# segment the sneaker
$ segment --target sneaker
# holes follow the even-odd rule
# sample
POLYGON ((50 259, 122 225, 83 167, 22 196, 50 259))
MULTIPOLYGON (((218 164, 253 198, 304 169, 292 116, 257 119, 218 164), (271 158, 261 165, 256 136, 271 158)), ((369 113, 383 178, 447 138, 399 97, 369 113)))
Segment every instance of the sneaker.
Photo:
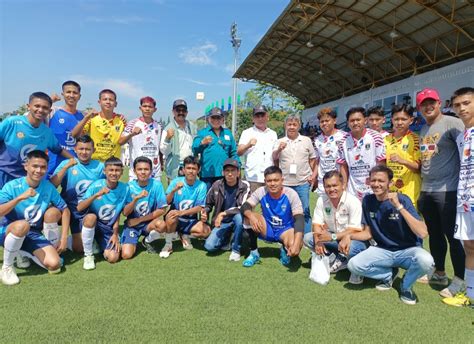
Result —
POLYGON ((57 274, 61 272, 61 267, 57 268, 59 269, 53 270, 48 270, 48 273, 51 274, 57 274))
POLYGON ((3 266, 1 272, 1 279, 3 284, 6 285, 14 285, 19 283, 20 281, 13 266, 9 266, 7 267, 3 266))
POLYGON ((442 300, 442 302, 448 305, 452 306, 461 307, 465 306, 472 307, 473 305, 473 301, 464 293, 459 293, 452 297, 447 297, 442 300))
POLYGON ((83 269, 88 270, 92 270, 96 268, 95 264, 95 260, 93 255, 89 255, 91 256, 84 256, 83 269))
POLYGON ((439 275, 439 274, 435 272, 431 275, 425 275, 421 277, 416 281, 423 284, 430 284, 435 285, 448 286, 449 282, 447 275, 439 275))
POLYGON ((386 291, 391 290, 393 281, 392 279, 388 281, 380 281, 376 284, 375 288, 380 291, 386 291))
POLYGON ((151 243, 146 242, 145 238, 143 238, 141 242, 142 246, 146 249, 147 253, 152 254, 156 254, 158 253, 155 248, 151 243))
POLYGON ((358 285, 362 284, 364 280, 363 276, 361 276, 351 273, 349 281, 350 284, 354 285, 358 285))
POLYGON ((241 257, 240 253, 232 251, 229 257, 229 261, 233 261, 235 262, 240 261, 241 257))
POLYGON ((172 244, 173 243, 166 243, 162 249, 159 255, 160 257, 165 259, 169 257, 173 251, 172 244))
POLYGON ((229 242, 222 246, 221 247, 220 249, 223 251, 230 251, 231 249, 231 241, 229 241, 229 242))
POLYGON ((283 266, 289 266, 291 260, 287 253, 286 249, 282 246, 280 249, 280 261, 283 266))
POLYGON ((330 267, 330 274, 334 274, 342 270, 347 269, 347 265, 348 263, 347 259, 342 259, 342 261, 339 257, 337 258, 336 258, 334 262, 330 267))
POLYGON ((192 250, 193 248, 193 244, 192 246, 191 240, 189 236, 184 234, 182 235, 181 236, 181 241, 184 249, 187 250, 192 250))
POLYGON ((400 294, 400 300, 404 303, 410 305, 415 305, 417 302, 416 296, 412 290, 410 289, 399 292, 401 293, 400 294))
POLYGON ((250 253, 250 254, 243 262, 243 266, 246 267, 253 267, 255 264, 260 263, 260 256, 252 253, 250 253))
POLYGON ((30 260, 26 256, 19 254, 18 254, 15 259, 15 261, 17 268, 24 269, 25 269, 29 268, 31 264, 30 260))
POLYGON ((449 286, 440 291, 439 295, 446 298, 450 298, 453 297, 458 294, 465 291, 466 287, 465 281, 457 277, 454 277, 449 286))

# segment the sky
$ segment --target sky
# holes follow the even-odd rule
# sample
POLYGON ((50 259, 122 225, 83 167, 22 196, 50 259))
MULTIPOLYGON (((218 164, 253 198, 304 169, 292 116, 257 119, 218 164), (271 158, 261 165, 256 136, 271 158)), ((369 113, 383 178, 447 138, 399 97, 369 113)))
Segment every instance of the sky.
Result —
MULTIPOLYGON (((173 99, 183 98, 188 102, 189 118, 201 117, 209 104, 232 96, 232 81, 234 53, 230 40, 230 27, 234 20, 237 24, 238 35, 242 40, 238 63, 243 62, 288 4, 289 0, 66 0, 0 0, 0 113, 16 110, 18 106, 27 103, 28 96, 35 91, 60 94, 62 82, 72 79, 82 86, 82 97, 79 103, 79 110, 91 106, 98 109, 98 93, 101 89, 110 88, 116 92, 118 104, 116 111, 131 119, 139 116, 139 99, 144 96, 152 96, 157 102, 156 118, 167 119, 171 112, 173 99), (196 100, 196 92, 205 92, 205 101, 196 100)), ((255 84, 238 82, 238 93, 242 96, 255 84)))

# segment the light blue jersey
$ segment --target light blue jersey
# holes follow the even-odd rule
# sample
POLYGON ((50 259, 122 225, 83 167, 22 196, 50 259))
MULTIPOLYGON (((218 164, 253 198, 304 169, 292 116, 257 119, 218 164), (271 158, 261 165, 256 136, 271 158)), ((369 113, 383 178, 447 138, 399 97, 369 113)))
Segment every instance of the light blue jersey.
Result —
MULTIPOLYGON (((92 160, 87 164, 83 164, 76 157, 77 164, 68 169, 61 183, 62 190, 61 191, 61 197, 64 199, 74 216, 82 215, 77 212, 77 205, 80 200, 82 200, 88 187, 95 181, 105 178, 105 175, 103 174, 104 164, 96 160, 92 160)), ((63 167, 67 164, 69 160, 63 160, 52 174, 55 175, 61 171, 63 167)))
MULTIPOLYGON (((178 182, 182 182, 184 184, 183 188, 182 188, 175 193, 172 202, 172 208, 179 210, 186 210, 198 206, 204 207, 205 205, 207 190, 206 184, 203 182, 197 179, 193 185, 187 185, 185 177, 178 177, 173 179, 167 189, 166 193, 169 194, 175 187, 178 182)), ((197 214, 188 216, 184 216, 181 218, 192 219, 197 219, 197 214)))
MULTIPOLYGON (((165 194, 164 189, 162 183, 154 179, 149 179, 147 187, 142 187, 139 185, 137 180, 133 180, 128 183, 130 190, 129 196, 126 201, 126 204, 132 202, 133 197, 139 194, 144 190, 148 191, 148 196, 139 199, 137 202, 133 211, 126 219, 132 219, 142 217, 148 215, 154 211, 158 209, 167 207, 167 203, 165 194)), ((134 227, 137 229, 141 229, 146 226, 150 222, 144 222, 134 227)))
POLYGON ((47 150, 60 155, 61 148, 56 138, 50 129, 45 124, 41 123, 38 128, 33 127, 29 122, 27 116, 11 116, 0 123, 0 171, 8 176, 4 181, 12 180, 26 175, 23 164, 27 154, 33 150, 47 150))
MULTIPOLYGON (((101 224, 111 228, 120 216, 120 214, 124 207, 130 191, 128 185, 119 181, 117 187, 114 189, 110 189, 109 193, 102 196, 98 199, 94 200, 89 208, 89 212, 92 212, 97 215, 98 224, 101 224)), ((92 183, 87 190, 83 198, 84 200, 91 197, 102 189, 107 186, 106 179, 101 179, 92 183)))
MULTIPOLYGON (((35 189, 36 195, 18 203, 11 212, 5 215, 2 225, 6 225, 18 220, 26 220, 30 225, 30 229, 36 231, 41 231, 43 227, 43 218, 46 211, 51 204, 60 210, 64 210, 66 208, 66 204, 52 183, 43 179, 35 189)), ((0 192, 0 204, 6 203, 16 198, 30 188, 26 181, 26 177, 22 177, 6 183, 0 192)))

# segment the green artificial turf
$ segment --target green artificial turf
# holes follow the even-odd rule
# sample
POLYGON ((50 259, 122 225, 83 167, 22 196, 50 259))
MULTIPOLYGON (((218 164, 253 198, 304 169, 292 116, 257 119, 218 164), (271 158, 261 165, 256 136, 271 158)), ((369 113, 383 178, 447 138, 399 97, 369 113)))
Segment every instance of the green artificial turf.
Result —
MULTIPOLYGON (((416 284, 414 289, 420 301, 416 306, 408 306, 399 301, 396 289, 385 292, 374 290, 375 281, 366 280, 362 286, 352 286, 347 283, 349 273, 343 271, 332 277, 328 286, 319 286, 308 279, 310 253, 304 248, 300 259, 293 261, 290 268, 284 268, 278 261, 278 246, 259 242, 262 263, 252 268, 243 268, 241 263, 228 262, 228 251, 210 255, 203 250, 203 242, 194 240, 195 250, 184 251, 179 242, 174 242, 175 252, 166 260, 140 250, 134 259, 113 265, 98 259, 96 271, 82 270, 82 257, 71 253, 65 255, 66 266, 60 274, 52 276, 34 265, 26 270, 17 270, 22 283, 12 287, 0 286, 0 343, 25 342, 43 343, 96 342, 209 342, 213 343, 242 342, 316 343, 321 342, 412 342, 465 343, 474 341, 474 310, 444 306, 436 290, 426 285, 416 284)), ((165 243, 162 239, 157 242, 158 250, 165 243)), ((400 279, 393 285, 398 288, 400 279)), ((312 210, 315 201, 312 196, 312 210)))

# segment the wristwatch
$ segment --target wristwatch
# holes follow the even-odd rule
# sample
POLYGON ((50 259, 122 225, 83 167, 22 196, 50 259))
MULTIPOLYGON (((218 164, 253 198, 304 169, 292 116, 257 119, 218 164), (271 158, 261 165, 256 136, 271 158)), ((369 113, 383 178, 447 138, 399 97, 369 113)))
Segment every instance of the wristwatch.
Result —
POLYGON ((333 241, 337 241, 337 234, 336 233, 332 233, 331 236, 331 240, 333 241))
POLYGON ((399 206, 395 209, 398 211, 402 211, 400 210, 404 209, 404 206, 402 205, 399 206))

